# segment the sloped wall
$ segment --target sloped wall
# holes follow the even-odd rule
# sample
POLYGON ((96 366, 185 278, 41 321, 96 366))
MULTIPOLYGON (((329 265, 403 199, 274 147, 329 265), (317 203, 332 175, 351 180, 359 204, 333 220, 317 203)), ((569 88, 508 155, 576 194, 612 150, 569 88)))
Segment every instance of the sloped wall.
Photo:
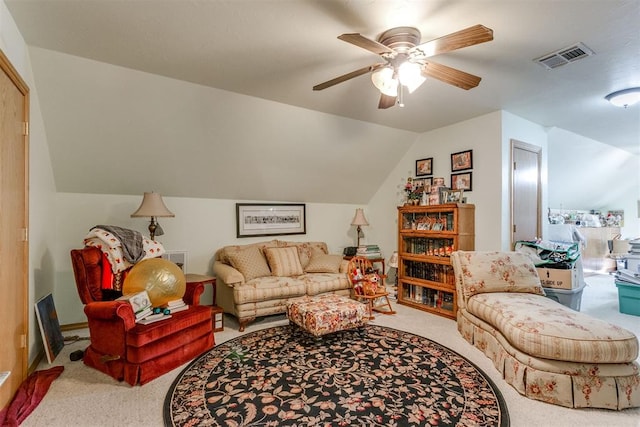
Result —
POLYGON ((640 238, 640 215, 638 204, 640 197, 640 156, 635 156, 630 153, 558 128, 552 128, 549 133, 549 193, 548 202, 551 209, 576 210, 598 210, 605 213, 609 210, 624 210, 625 215, 622 233, 625 238, 640 238))
MULTIPOLYGON (((165 234, 157 238, 167 250, 187 251, 187 272, 202 274, 211 274, 213 257, 216 250, 225 245, 251 243, 274 239, 296 241, 325 241, 332 253, 342 253, 344 246, 354 246, 356 239, 355 230, 350 224, 356 208, 363 205, 311 203, 306 203, 307 234, 301 235, 236 238, 235 200, 169 197, 163 196, 164 203, 175 214, 175 218, 159 218, 165 234)), ((142 196, 65 193, 57 193, 56 200, 57 219, 52 225, 57 231, 57 243, 55 252, 56 276, 55 297, 61 324, 81 323, 86 321, 75 286, 69 253, 71 249, 83 247, 83 239, 91 227, 101 224, 114 225, 137 230, 148 236, 148 219, 130 217, 140 204, 142 196)), ((208 286, 202 301, 210 302, 212 297, 211 290, 208 286)))

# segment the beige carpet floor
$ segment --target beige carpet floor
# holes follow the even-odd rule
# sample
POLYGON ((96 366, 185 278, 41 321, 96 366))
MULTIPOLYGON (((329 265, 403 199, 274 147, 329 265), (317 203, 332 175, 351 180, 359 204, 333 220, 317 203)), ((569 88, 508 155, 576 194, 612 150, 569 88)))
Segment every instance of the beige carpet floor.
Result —
MULTIPOLYGON (((65 365, 65 371, 53 384, 41 403, 22 425, 27 427, 108 426, 163 426, 163 402, 170 385, 185 366, 179 368, 141 387, 133 387, 114 381, 109 377, 78 362, 70 362, 69 355, 72 351, 85 348, 87 341, 79 341, 66 346, 52 365, 65 365)), ((463 340, 457 331, 455 321, 394 304, 398 314, 390 316, 378 314, 373 323, 399 329, 430 338, 465 356, 483 370, 496 384, 506 400, 511 420, 511 425, 515 427, 541 426, 592 427, 640 427, 640 408, 622 411, 587 409, 570 409, 531 400, 522 396, 504 382, 490 361, 479 351, 463 340)), ((587 286, 583 293, 581 311, 627 328, 640 337, 640 317, 618 313, 618 297, 613 277, 608 275, 586 276, 587 286)), ((228 315, 225 319, 225 331, 214 335, 217 343, 239 336, 237 323, 228 315)), ((286 324, 285 316, 273 316, 261 319, 248 327, 247 332, 263 328, 286 324)), ((85 329, 64 335, 87 334, 85 329)), ((44 369, 52 366, 45 362, 39 368, 44 369)))

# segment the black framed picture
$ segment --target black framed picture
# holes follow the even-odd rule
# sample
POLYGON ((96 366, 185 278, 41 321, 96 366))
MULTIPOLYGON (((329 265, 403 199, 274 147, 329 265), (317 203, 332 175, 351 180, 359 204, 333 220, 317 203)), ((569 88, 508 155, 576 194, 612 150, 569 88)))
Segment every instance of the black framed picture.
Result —
POLYGON ((463 151, 451 154, 451 172, 466 170, 473 168, 472 155, 472 150, 463 151))
POLYGON ((236 203, 236 212, 237 234, 237 238, 246 237, 280 235, 306 234, 306 204, 252 204, 236 203))
POLYGON ((472 172, 462 172, 464 173, 451 174, 451 188, 455 190, 459 190, 470 191, 472 190, 472 172))
POLYGON ((416 166, 415 173, 416 177, 432 175, 433 173, 433 158, 426 158, 424 159, 416 160, 416 166))

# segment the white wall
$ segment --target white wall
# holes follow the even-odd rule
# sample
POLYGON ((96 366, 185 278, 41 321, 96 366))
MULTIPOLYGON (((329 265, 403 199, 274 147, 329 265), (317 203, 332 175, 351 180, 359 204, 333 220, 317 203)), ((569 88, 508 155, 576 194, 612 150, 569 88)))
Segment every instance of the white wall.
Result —
MULTIPOLYGON (((236 239, 235 200, 162 197, 165 203, 174 214, 176 218, 159 218, 165 234, 157 238, 167 250, 184 250, 188 252, 187 267, 189 273, 211 274, 213 256, 216 250, 223 246, 233 244, 244 244, 273 239, 296 241, 325 241, 331 253, 342 253, 343 247, 355 245, 356 236, 355 230, 350 224, 358 205, 306 203, 307 233, 302 235, 242 238, 236 239)), ((72 324, 86 321, 74 281, 69 252, 73 249, 82 247, 84 237, 92 226, 103 224, 135 229, 148 236, 148 220, 143 218, 131 218, 130 214, 136 210, 142 200, 142 196, 58 193, 56 199, 57 219, 53 225, 57 232, 57 243, 54 255, 56 268, 55 300, 61 324, 72 324)), ((202 301, 211 301, 211 290, 208 286, 202 301)))
POLYGON ((546 132, 543 127, 507 112, 498 111, 422 134, 390 174, 370 202, 366 211, 373 230, 371 238, 380 244, 384 254, 388 257, 397 247, 397 206, 401 203, 403 196, 402 188, 408 176, 415 177, 415 160, 433 157, 433 177, 445 177, 445 184, 450 187, 451 167, 450 157, 452 153, 473 149, 472 191, 465 193, 468 203, 475 204, 475 246, 476 250, 507 250, 510 246, 510 188, 510 140, 515 139, 542 147, 543 154, 542 164, 543 176, 542 183, 543 201, 546 195, 546 132))
POLYGON ((640 156, 635 156, 630 153, 558 128, 552 128, 549 133, 549 191, 548 202, 551 209, 576 210, 598 210, 605 213, 609 210, 624 210, 625 215, 622 233, 625 238, 640 238, 640 215, 638 204, 640 197, 640 156))
POLYGON ((403 199, 403 188, 408 176, 415 177, 415 161, 419 159, 433 157, 433 177, 444 177, 446 185, 450 186, 451 165, 450 154, 466 150, 473 149, 472 191, 465 193, 468 202, 476 205, 476 232, 475 247, 479 250, 500 249, 500 217, 495 215, 500 205, 500 173, 501 167, 500 140, 500 112, 495 112, 422 134, 394 169, 372 199, 367 210, 369 222, 375 227, 373 238, 378 242, 387 258, 397 247, 397 206, 401 204, 403 199))
POLYGON ((0 1, 0 47, 11 62, 30 89, 30 132, 29 139, 30 153, 29 157, 30 167, 29 179, 30 183, 29 210, 29 297, 28 305, 29 325, 29 365, 43 348, 33 308, 36 300, 54 290, 53 244, 55 239, 55 212, 52 208, 55 200, 55 189, 48 146, 43 123, 37 91, 35 87, 31 66, 26 45, 4 3, 0 1))

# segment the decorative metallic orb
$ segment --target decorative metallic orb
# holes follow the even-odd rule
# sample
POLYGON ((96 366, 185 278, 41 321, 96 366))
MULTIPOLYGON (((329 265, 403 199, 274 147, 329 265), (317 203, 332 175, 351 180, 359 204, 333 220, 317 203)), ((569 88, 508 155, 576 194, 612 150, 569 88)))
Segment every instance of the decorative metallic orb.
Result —
POLYGON ((123 294, 130 294, 139 292, 146 290, 153 306, 156 307, 163 305, 172 300, 183 298, 186 288, 186 279, 184 274, 180 268, 174 263, 168 260, 159 258, 146 259, 135 264, 128 273, 123 284, 123 294))

